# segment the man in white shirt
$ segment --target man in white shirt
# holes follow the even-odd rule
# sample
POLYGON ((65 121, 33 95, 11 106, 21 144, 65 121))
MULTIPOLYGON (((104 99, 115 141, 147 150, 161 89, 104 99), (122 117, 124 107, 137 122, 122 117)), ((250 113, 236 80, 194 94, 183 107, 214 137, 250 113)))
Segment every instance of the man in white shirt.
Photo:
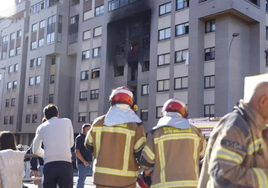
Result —
POLYGON ((66 118, 59 118, 58 107, 52 104, 48 104, 43 111, 45 117, 47 121, 42 124, 37 128, 35 137, 33 143, 33 153, 39 156, 44 158, 44 177, 43 188, 56 188, 57 184, 58 184, 60 188, 73 188, 73 167, 71 161, 71 147, 73 146, 74 142, 73 128, 71 120, 66 118), (44 145, 44 151, 41 147, 42 140, 44 145))

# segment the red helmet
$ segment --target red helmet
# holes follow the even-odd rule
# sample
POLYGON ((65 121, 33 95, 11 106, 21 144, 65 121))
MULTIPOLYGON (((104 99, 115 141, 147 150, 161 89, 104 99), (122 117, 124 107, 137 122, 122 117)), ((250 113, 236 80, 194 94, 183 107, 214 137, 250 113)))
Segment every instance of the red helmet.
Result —
POLYGON ((133 93, 127 88, 123 86, 121 87, 119 87, 113 90, 109 98, 109 99, 111 106, 115 105, 116 104, 128 104, 131 108, 133 105, 133 93))
MULTIPOLYGON (((139 174, 137 178, 137 182, 140 187, 141 188, 150 188, 151 182, 151 177, 149 176, 150 177, 145 177, 144 171, 142 168, 139 172, 139 174)), ((150 174, 151 174, 153 170, 151 169, 149 169, 150 174)))
POLYGON ((181 114, 183 118, 186 118, 187 116, 187 112, 185 103, 184 103, 180 100, 176 98, 172 98, 174 99, 169 99, 164 105, 162 109, 162 113, 167 112, 176 112, 181 114))

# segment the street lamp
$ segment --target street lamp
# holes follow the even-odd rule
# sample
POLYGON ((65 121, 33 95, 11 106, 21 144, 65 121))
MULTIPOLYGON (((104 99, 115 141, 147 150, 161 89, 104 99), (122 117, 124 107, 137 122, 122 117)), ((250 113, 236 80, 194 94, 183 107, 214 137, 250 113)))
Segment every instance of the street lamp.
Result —
POLYGON ((232 37, 229 47, 228 58, 228 111, 231 111, 232 110, 231 107, 232 109, 231 104, 231 93, 230 89, 231 91, 230 80, 230 69, 231 71, 230 66, 231 59, 230 61, 230 59, 231 49, 234 38, 238 37, 240 34, 241 33, 234 33, 233 32, 232 37))

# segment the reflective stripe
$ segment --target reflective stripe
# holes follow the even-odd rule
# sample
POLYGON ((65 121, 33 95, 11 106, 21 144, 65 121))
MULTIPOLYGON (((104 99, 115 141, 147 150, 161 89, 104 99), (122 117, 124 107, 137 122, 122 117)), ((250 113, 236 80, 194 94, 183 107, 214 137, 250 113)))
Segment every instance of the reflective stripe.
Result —
POLYGON ((158 138, 155 138, 154 140, 155 144, 156 144, 161 141, 164 141, 176 139, 195 139, 199 140, 200 138, 195 134, 190 133, 187 133, 183 134, 170 134, 162 136, 158 138))
POLYGON ((166 182, 165 175, 165 160, 164 149, 164 145, 162 140, 160 143, 159 141, 158 148, 159 152, 160 168, 160 181, 161 183, 165 183, 166 182))
POLYGON ((146 154, 152 161, 155 160, 155 155, 147 145, 146 145, 143 150, 146 154))
POLYGON ((258 139, 256 140, 249 145, 248 148, 248 154, 250 155, 259 150, 260 148, 260 144, 262 149, 263 147, 263 140, 262 139, 258 139), (255 152, 254 150, 255 147, 255 152))
POLYGON ((212 152, 213 157, 215 154, 216 156, 216 158, 221 159, 223 159, 229 161, 234 162, 238 164, 241 164, 243 162, 243 158, 238 154, 236 153, 221 147, 222 148, 218 148, 220 149, 215 151, 217 152, 212 152))
POLYGON ((210 178, 209 178, 206 188, 214 188, 214 186, 210 178))
POLYGON ((134 147, 134 151, 135 150, 141 149, 140 148, 146 141, 146 137, 141 137, 136 143, 134 147))
POLYGON ((95 172, 105 174, 113 175, 117 176, 130 177, 134 177, 138 176, 138 173, 140 172, 136 171, 129 171, 119 170, 107 168, 100 167, 96 167, 95 172))
POLYGON ((203 141, 203 146, 201 147, 203 147, 200 153, 200 156, 203 157, 205 153, 206 147, 206 143, 207 142, 203 141))
POLYGON ((123 171, 127 171, 128 170, 129 160, 130 151, 131 137, 130 135, 126 135, 126 139, 124 153, 124 160, 123 167, 123 171))
POLYGON ((129 130, 124 128, 116 127, 110 127, 104 126, 102 127, 93 127, 93 132, 100 132, 98 131, 105 132, 120 133, 127 134, 128 136, 128 134, 132 136, 135 136, 135 131, 129 130))
POLYGON ((164 188, 183 187, 197 187, 198 185, 198 181, 194 180, 196 181, 175 181, 163 183, 156 184, 151 186, 153 188, 161 188, 166 187, 164 188))
POLYGON ((88 141, 88 144, 92 145, 93 143, 93 138, 91 134, 89 133, 87 141, 88 141))
POLYGON ((262 169, 254 168, 253 169, 253 170, 255 173, 257 177, 259 188, 267 188, 268 186, 268 181, 266 175, 262 169))
MULTIPOLYGON (((193 156, 194 162, 195 165, 197 161, 197 154, 199 146, 199 141, 198 140, 194 140, 194 154, 193 156)), ((195 166, 196 180, 198 180, 199 174, 199 167, 200 166, 196 165, 195 166)))
POLYGON ((99 154, 101 143, 101 132, 96 132, 96 157, 97 159, 99 154))

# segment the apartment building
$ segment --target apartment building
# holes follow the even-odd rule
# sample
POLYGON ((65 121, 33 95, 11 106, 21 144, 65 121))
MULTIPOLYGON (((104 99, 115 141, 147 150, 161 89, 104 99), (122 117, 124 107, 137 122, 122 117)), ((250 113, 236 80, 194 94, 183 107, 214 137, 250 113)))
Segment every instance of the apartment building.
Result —
POLYGON ((268 23, 267 6, 264 1, 256 0, 200 0, 196 1, 186 0, 72 0, 68 1, 58 0, 28 0, 18 2, 17 7, 25 4, 24 9, 19 9, 19 13, 12 13, 4 22, 12 22, 9 26, 1 29, 2 36, 0 68, 1 119, 0 124, 0 130, 10 130, 20 135, 20 141, 27 144, 33 138, 35 130, 41 121, 42 115, 42 108, 49 103, 54 103, 59 106, 60 116, 72 118, 75 132, 79 133, 83 122, 91 122, 98 116, 106 113, 109 108, 109 103, 108 99, 112 89, 123 85, 128 87, 133 91, 135 101, 139 107, 138 114, 144 122, 147 132, 153 127, 161 116, 161 108, 166 100, 172 97, 181 98, 188 106, 190 117, 223 116, 234 106, 243 95, 244 77, 267 72, 267 49, 268 23), (17 34, 12 44, 13 34, 21 30, 21 34, 17 34), (16 53, 18 47, 21 55, 16 53), (13 89, 14 83, 18 85, 13 89))

